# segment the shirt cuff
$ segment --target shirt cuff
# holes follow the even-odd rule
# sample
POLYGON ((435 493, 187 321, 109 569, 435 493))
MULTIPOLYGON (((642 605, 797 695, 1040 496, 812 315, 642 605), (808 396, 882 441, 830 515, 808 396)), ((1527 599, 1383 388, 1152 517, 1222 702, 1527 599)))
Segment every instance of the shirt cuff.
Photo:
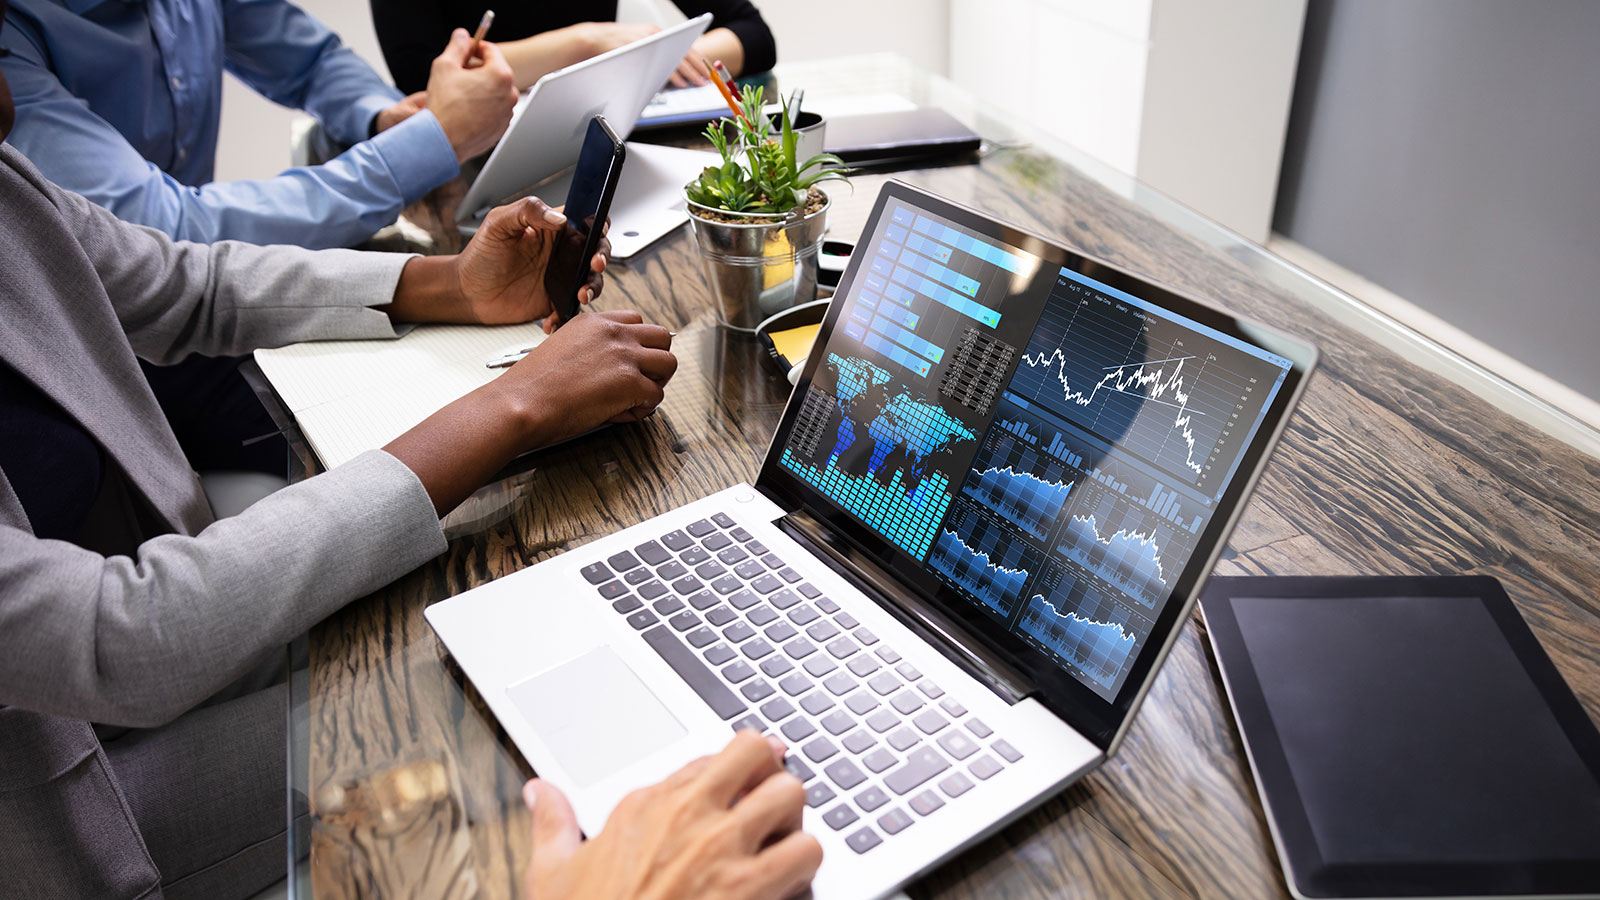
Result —
POLYGON ((374 137, 369 128, 375 127, 375 117, 381 112, 397 103, 404 98, 398 97, 391 98, 380 94, 369 94, 352 103, 348 112, 349 121, 360 124, 361 133, 356 136, 358 141, 374 137))
POLYGON ((404 121, 372 138, 370 142, 387 166, 407 205, 419 199, 429 191, 459 174, 460 169, 455 152, 437 118, 431 111, 425 109, 412 115, 404 121))

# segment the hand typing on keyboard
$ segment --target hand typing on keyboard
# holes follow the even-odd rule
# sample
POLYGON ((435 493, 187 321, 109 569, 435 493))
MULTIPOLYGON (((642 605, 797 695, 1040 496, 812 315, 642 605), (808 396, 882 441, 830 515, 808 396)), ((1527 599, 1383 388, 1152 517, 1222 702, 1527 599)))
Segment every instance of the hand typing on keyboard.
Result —
POLYGON ((789 897, 806 889, 821 863, 822 851, 816 839, 800 831, 806 792, 800 781, 783 769, 783 743, 742 730, 721 753, 695 760, 661 783, 630 793, 614 810, 600 834, 584 843, 572 809, 561 791, 538 779, 526 783, 523 796, 533 814, 531 861, 525 877, 526 895, 540 900, 640 898, 730 900, 789 897))

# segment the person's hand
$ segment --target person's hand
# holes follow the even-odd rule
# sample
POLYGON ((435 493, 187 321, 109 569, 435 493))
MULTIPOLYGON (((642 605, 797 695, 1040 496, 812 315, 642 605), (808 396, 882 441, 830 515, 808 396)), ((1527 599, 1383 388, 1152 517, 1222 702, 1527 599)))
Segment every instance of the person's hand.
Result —
POLYGON ((404 121, 416 113, 425 108, 427 100, 427 91, 421 91, 409 95, 397 103, 379 112, 374 123, 374 134, 382 132, 404 121))
POLYGON ((660 31, 659 25, 648 23, 585 22, 572 26, 572 38, 581 44, 582 58, 589 58, 609 51, 649 36, 660 31))
MULTIPOLYGON (((491 211, 471 241, 455 259, 454 266, 458 289, 472 321, 488 324, 518 323, 544 318, 547 333, 560 324, 546 289, 545 275, 557 241, 566 238, 566 216, 533 196, 491 211)), ((590 262, 590 280, 578 291, 578 302, 587 304, 600 295, 610 244, 604 236, 590 262)))
POLYGON ((661 783, 629 794, 617 807, 599 835, 584 843, 571 807, 561 791, 538 779, 526 783, 523 796, 532 813, 532 858, 525 877, 526 895, 534 900, 614 900, 694 898, 733 900, 789 897, 805 889, 821 864, 822 850, 815 838, 800 831, 805 794, 800 781, 781 767, 782 746, 744 730, 720 754, 695 761, 661 783))
POLYGON ((518 96, 511 68, 496 45, 486 41, 480 42, 477 56, 472 56, 472 36, 464 29, 457 28, 444 50, 433 62, 426 92, 426 107, 435 113, 460 162, 492 149, 506 129, 518 96), (473 60, 480 64, 469 67, 473 60))
POLYGON ((710 83, 710 76, 702 61, 702 55, 698 39, 695 45, 679 64, 670 77, 668 82, 671 87, 678 88, 690 86, 701 86, 710 83))
POLYGON ((639 421, 651 415, 664 399, 664 388, 677 369, 677 359, 671 352, 672 335, 664 326, 645 324, 639 313, 631 311, 607 311, 582 314, 545 340, 491 385, 511 401, 508 407, 533 412, 524 449, 532 449, 582 434, 608 423, 639 421))

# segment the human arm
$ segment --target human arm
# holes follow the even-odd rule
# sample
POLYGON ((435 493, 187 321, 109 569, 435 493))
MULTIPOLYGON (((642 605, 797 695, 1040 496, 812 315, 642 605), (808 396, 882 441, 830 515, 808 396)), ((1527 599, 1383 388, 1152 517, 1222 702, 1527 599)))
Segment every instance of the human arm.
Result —
POLYGON ((525 895, 543 900, 630 900, 634 898, 730 900, 779 900, 804 890, 820 866, 823 852, 815 838, 800 831, 805 793, 800 781, 782 768, 783 745, 775 739, 765 741, 753 731, 742 731, 720 754, 694 761, 659 784, 633 792, 620 802, 599 834, 584 842, 574 814, 562 792, 538 778, 524 785, 524 800, 533 814, 531 860, 524 877, 525 895))
POLYGON ((776 50, 773 35, 755 5, 749 0, 675 0, 676 4, 685 15, 692 17, 708 12, 714 16, 710 29, 698 39, 669 81, 674 86, 700 85, 708 82, 708 75, 699 61, 722 62, 734 76, 767 71, 776 64, 776 50))

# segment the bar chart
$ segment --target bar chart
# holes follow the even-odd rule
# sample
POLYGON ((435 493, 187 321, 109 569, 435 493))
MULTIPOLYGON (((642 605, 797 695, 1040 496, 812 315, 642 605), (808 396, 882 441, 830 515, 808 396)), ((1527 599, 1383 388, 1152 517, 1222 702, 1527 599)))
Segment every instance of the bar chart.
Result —
POLYGON ((1084 477, 1086 457, 1095 451, 1086 443, 1012 402, 1002 402, 962 490, 967 497, 980 502, 1042 543, 1049 540, 1075 487, 1084 477))

